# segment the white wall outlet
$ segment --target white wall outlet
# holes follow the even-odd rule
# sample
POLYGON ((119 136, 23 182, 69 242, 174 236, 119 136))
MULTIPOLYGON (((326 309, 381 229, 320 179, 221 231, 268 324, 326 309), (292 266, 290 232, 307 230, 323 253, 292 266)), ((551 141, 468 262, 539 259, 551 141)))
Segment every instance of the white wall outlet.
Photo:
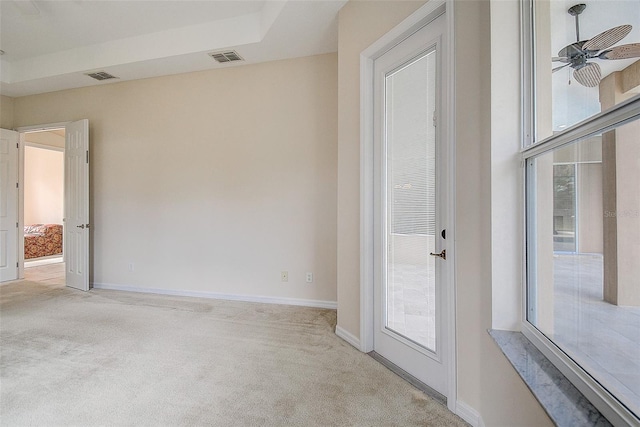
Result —
POLYGON ((128 271, 130 272, 134 272, 135 270, 135 264, 132 262, 131 261, 128 265, 128 271))
POLYGON ((281 274, 281 281, 284 282, 288 282, 288 276, 289 278, 288 271, 282 271, 281 274))
POLYGON ((306 275, 306 282, 308 283, 312 283, 313 281, 313 273, 311 272, 307 272, 306 275))

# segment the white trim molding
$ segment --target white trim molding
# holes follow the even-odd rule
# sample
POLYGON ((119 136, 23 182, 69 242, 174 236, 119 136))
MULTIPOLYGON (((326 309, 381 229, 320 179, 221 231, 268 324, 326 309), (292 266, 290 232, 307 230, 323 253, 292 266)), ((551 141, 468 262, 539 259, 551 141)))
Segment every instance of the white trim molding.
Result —
POLYGON ((455 409, 455 413, 463 419, 474 427, 484 427, 484 423, 482 418, 480 414, 473 408, 464 402, 458 400, 455 409))
POLYGON ((337 336, 341 338, 354 347, 359 350, 361 350, 361 344, 360 339, 343 328, 339 326, 336 326, 335 333, 337 336))
POLYGON ((171 289, 150 288, 126 285, 103 283, 93 283, 92 288, 99 289, 143 293, 177 296, 191 297, 235 301, 301 306, 337 310, 337 302, 333 301, 329 301, 289 298, 283 297, 276 297, 221 293, 202 291, 181 290, 171 289))
POLYGON ((53 130, 65 128, 71 121, 67 121, 65 122, 59 122, 46 124, 26 126, 17 127, 14 130, 21 133, 28 132, 40 132, 53 130))

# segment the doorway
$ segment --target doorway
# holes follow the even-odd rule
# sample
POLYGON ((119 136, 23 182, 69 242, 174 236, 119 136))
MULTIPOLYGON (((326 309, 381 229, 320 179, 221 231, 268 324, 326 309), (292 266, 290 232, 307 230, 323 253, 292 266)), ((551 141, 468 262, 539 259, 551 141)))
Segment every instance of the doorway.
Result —
POLYGON ((448 42, 453 26, 448 2, 428 2, 425 6, 362 53, 361 77, 365 92, 362 103, 363 112, 362 231, 361 349, 390 364, 393 369, 455 410, 456 401, 455 358, 454 242, 453 169, 453 91, 448 71, 452 65, 453 49, 448 42))
MULTIPOLYGON (((17 184, 13 189, 24 188, 24 148, 25 134, 29 133, 64 129, 64 200, 63 235, 65 275, 65 284, 69 287, 85 291, 89 291, 90 261, 89 244, 90 240, 89 201, 89 120, 83 119, 78 121, 46 125, 30 126, 18 128, 17 132, 7 131, 3 133, 20 142, 20 156, 12 160, 19 170, 15 175, 17 184)), ((18 242, 10 247, 10 251, 18 261, 16 267, 18 278, 24 278, 24 253, 22 249, 23 239, 17 238, 18 242)), ((21 218, 24 210, 24 193, 20 191, 15 208, 11 209, 17 226, 14 236, 23 237, 23 232, 17 218, 21 218)))
POLYGON ((25 268, 63 262, 64 173, 64 162, 65 128, 42 131, 24 133, 24 142, 23 169, 24 173, 23 186, 23 194, 24 202, 22 212, 22 222, 24 226, 24 263, 25 268))

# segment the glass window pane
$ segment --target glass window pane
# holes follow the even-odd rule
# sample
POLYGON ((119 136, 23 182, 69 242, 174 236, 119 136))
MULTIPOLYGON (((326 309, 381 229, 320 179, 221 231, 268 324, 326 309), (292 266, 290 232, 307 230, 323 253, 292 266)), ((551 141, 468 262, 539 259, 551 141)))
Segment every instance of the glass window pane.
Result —
POLYGON ((535 32, 535 68, 536 140, 540 141, 597 114, 626 99, 638 95, 638 91, 630 91, 624 88, 625 74, 637 73, 640 44, 640 8, 637 1, 616 0, 584 2, 586 7, 580 7, 574 2, 552 0, 534 2, 535 32), (609 89, 613 87, 622 87, 619 96, 612 96, 609 89))
POLYGON ((634 413, 640 415, 640 137, 640 119, 605 133, 546 153, 527 160, 528 252, 528 281, 527 320, 538 329, 634 413))
POLYGON ((436 192, 435 187, 436 167, 435 160, 436 134, 433 120, 436 98, 436 52, 431 51, 408 65, 387 75, 385 80, 387 161, 387 239, 388 247, 386 293, 386 327, 430 350, 436 351, 435 259, 428 254, 435 251, 436 192))

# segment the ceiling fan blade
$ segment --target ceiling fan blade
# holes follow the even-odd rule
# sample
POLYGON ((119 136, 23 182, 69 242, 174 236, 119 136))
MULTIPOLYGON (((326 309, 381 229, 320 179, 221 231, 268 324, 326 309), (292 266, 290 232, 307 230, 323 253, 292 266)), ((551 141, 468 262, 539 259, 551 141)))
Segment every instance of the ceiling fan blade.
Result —
POLYGON ((552 57, 552 62, 566 62, 566 63, 570 62, 570 58, 566 57, 552 57))
POLYGON ((597 51, 609 48, 627 36, 632 29, 632 25, 621 25, 602 32, 584 43, 582 50, 597 51))
POLYGON ((587 87, 594 87, 598 86, 601 80, 601 70, 598 64, 594 63, 588 63, 582 67, 578 69, 574 70, 573 76, 577 82, 587 87))
POLYGON ((552 73, 554 73, 570 65, 571 64, 564 64, 566 65, 559 66, 552 69, 552 73))
POLYGON ((640 43, 634 43, 630 44, 627 44, 615 47, 611 49, 601 53, 597 58, 604 59, 608 59, 612 60, 633 58, 640 57, 640 43))

